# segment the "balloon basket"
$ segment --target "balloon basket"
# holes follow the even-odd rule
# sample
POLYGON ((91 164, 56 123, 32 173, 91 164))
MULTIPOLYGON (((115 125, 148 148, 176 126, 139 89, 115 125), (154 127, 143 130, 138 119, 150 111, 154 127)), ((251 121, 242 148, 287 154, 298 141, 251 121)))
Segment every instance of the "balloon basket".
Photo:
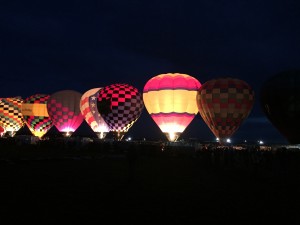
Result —
POLYGON ((74 133, 70 131, 69 131, 67 132, 62 132, 63 137, 69 137, 74 133))
POLYGON ((16 133, 15 131, 7 131, 5 134, 5 136, 12 137, 14 137, 16 133))
POLYGON ((109 132, 96 132, 97 137, 100 139, 104 139, 108 133, 109 132))
POLYGON ((165 132, 164 134, 165 134, 168 140, 168 141, 172 142, 176 142, 178 138, 179 138, 181 133, 179 132, 169 133, 165 132))
POLYGON ((118 141, 121 141, 123 138, 126 132, 114 132, 114 139, 118 141))

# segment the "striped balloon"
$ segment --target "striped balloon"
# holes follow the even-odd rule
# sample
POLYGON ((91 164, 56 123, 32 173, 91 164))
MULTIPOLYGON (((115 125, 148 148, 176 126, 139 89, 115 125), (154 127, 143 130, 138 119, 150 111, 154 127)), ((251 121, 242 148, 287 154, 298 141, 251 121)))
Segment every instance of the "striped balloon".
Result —
POLYGON ((19 97, 14 97, 12 98, 2 98, 0 101, 0 124, 10 136, 14 136, 17 131, 22 127, 24 123, 21 111, 21 108, 23 100, 19 97))
POLYGON ((82 95, 80 103, 80 110, 86 121, 91 128, 98 136, 101 139, 105 138, 106 135, 109 131, 110 130, 108 126, 104 120, 101 116, 97 108, 97 98, 99 94, 99 90, 102 88, 94 88, 87 91, 82 95))
POLYGON ((48 131, 52 126, 52 121, 49 116, 48 114, 47 107, 47 102, 50 97, 50 95, 42 94, 35 94, 25 99, 22 105, 22 111, 21 111, 26 124, 33 135, 38 137, 40 138, 48 132, 48 131))
POLYGON ((143 98, 146 109, 152 118, 161 130, 167 137, 169 141, 176 141, 180 135, 192 121, 198 112, 196 101, 197 90, 200 88, 201 84, 197 79, 187 74, 173 73, 164 74, 158 75, 152 78, 145 84, 143 92, 143 98))
POLYGON ((232 136, 242 123, 249 115, 254 103, 254 92, 250 86, 245 82, 241 80, 233 78, 227 77, 229 78, 223 78, 215 79, 208 81, 202 85, 198 92, 197 97, 197 103, 200 115, 216 137, 218 138, 221 143, 232 136))

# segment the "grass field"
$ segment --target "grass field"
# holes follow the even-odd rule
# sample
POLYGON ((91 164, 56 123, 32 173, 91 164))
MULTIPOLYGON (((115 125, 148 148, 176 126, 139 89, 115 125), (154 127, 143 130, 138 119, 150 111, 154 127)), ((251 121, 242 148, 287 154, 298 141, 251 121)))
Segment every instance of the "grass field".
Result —
POLYGON ((130 159, 126 153, 122 152, 80 151, 73 148, 59 153, 57 149, 41 150, 41 147, 33 149, 19 147, 13 150, 1 148, 0 173, 1 224, 8 224, 29 222, 42 224, 47 223, 55 224, 59 223, 100 224, 253 224, 272 223, 284 220, 286 224, 300 224, 300 218, 299 209, 300 201, 299 167, 295 166, 289 167, 284 172, 281 168, 258 166, 230 166, 212 164, 205 161, 203 157, 192 154, 183 155, 165 154, 137 154, 134 160, 130 159))

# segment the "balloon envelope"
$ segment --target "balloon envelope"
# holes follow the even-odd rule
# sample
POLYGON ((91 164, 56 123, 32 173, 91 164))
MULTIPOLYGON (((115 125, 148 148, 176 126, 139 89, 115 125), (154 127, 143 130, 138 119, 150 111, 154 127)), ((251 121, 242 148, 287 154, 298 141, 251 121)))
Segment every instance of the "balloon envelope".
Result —
POLYGON ((80 110, 86 121, 93 131, 97 134, 100 139, 105 138, 106 135, 110 130, 108 126, 100 114, 97 107, 97 100, 99 93, 100 88, 95 88, 87 91, 82 95, 80 103, 80 110))
POLYGON ((49 116, 48 114, 47 107, 47 102, 50 96, 51 95, 39 94, 35 94, 25 99, 23 103, 22 104, 22 114, 26 124, 33 135, 38 137, 40 138, 45 134, 49 131, 48 130, 52 127, 52 121, 49 116))
POLYGON ((254 103, 254 92, 250 86, 244 81, 238 79, 227 77, 229 78, 225 78, 213 79, 203 84, 198 91, 197 98, 197 103, 200 115, 213 133, 217 137, 221 143, 226 139, 231 137, 236 131, 244 120, 247 118, 250 113, 254 103))
POLYGON ((200 88, 201 84, 197 79, 187 74, 173 73, 164 74, 158 75, 152 78, 145 84, 143 92, 143 98, 146 109, 152 118, 161 130, 167 137, 169 141, 176 141, 181 134, 191 122, 198 112, 196 101, 197 90, 200 88))
POLYGON ((81 93, 71 90, 63 90, 55 93, 51 95, 48 101, 47 106, 48 113, 53 123, 58 130, 58 131, 62 132, 64 136, 69 136, 80 126, 83 121, 83 117, 80 110, 80 105, 81 93))
POLYGON ((295 70, 291 71, 284 71, 271 77, 263 84, 260 95, 260 100, 261 106, 266 116, 269 120, 279 131, 291 144, 300 144, 300 137, 299 133, 300 121, 300 70, 295 70))
POLYGON ((14 98, 1 98, 0 101, 0 124, 10 136, 14 136, 17 131, 22 127, 24 123, 21 111, 21 108, 23 100, 21 98, 17 97, 12 97, 14 98))
POLYGON ((98 110, 106 123, 109 127, 111 132, 113 132, 118 140, 122 139, 124 135, 139 117, 141 114, 144 106, 141 95, 136 88, 130 85, 126 84, 113 84, 103 88, 99 92, 98 100, 97 104, 98 110))

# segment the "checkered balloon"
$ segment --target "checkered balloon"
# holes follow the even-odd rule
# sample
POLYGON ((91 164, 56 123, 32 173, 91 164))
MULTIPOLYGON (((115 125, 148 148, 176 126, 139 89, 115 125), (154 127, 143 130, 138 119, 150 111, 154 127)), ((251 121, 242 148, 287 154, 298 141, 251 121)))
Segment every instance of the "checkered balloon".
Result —
POLYGON ((47 107, 48 113, 56 128, 66 136, 70 135, 80 126, 84 119, 81 113, 80 109, 80 105, 81 93, 71 90, 62 90, 64 91, 59 91, 51 95, 47 103, 47 107))
POLYGON ((14 98, 1 98, 0 101, 0 126, 4 128, 7 133, 8 131, 11 136, 12 136, 22 127, 24 123, 21 111, 21 107, 23 100, 23 99, 22 99, 18 97, 14 98))
POLYGON ((26 124, 33 135, 38 136, 36 137, 41 137, 48 132, 48 131, 52 126, 52 121, 48 114, 47 108, 47 104, 48 100, 50 97, 50 95, 42 94, 35 94, 25 99, 22 105, 22 114, 26 124))
POLYGON ((97 104, 98 110, 112 132, 119 133, 126 133, 129 129, 140 116, 144 107, 144 106, 141 94, 138 92, 137 88, 127 84, 113 84, 103 88, 99 92, 98 100, 97 104))
POLYGON ((254 92, 250 86, 245 82, 241 80, 233 78, 220 78, 208 81, 202 85, 198 91, 197 96, 197 105, 201 116, 205 122, 214 134, 215 136, 219 138, 221 142, 225 139, 231 137, 241 124, 249 115, 254 103, 254 92))

